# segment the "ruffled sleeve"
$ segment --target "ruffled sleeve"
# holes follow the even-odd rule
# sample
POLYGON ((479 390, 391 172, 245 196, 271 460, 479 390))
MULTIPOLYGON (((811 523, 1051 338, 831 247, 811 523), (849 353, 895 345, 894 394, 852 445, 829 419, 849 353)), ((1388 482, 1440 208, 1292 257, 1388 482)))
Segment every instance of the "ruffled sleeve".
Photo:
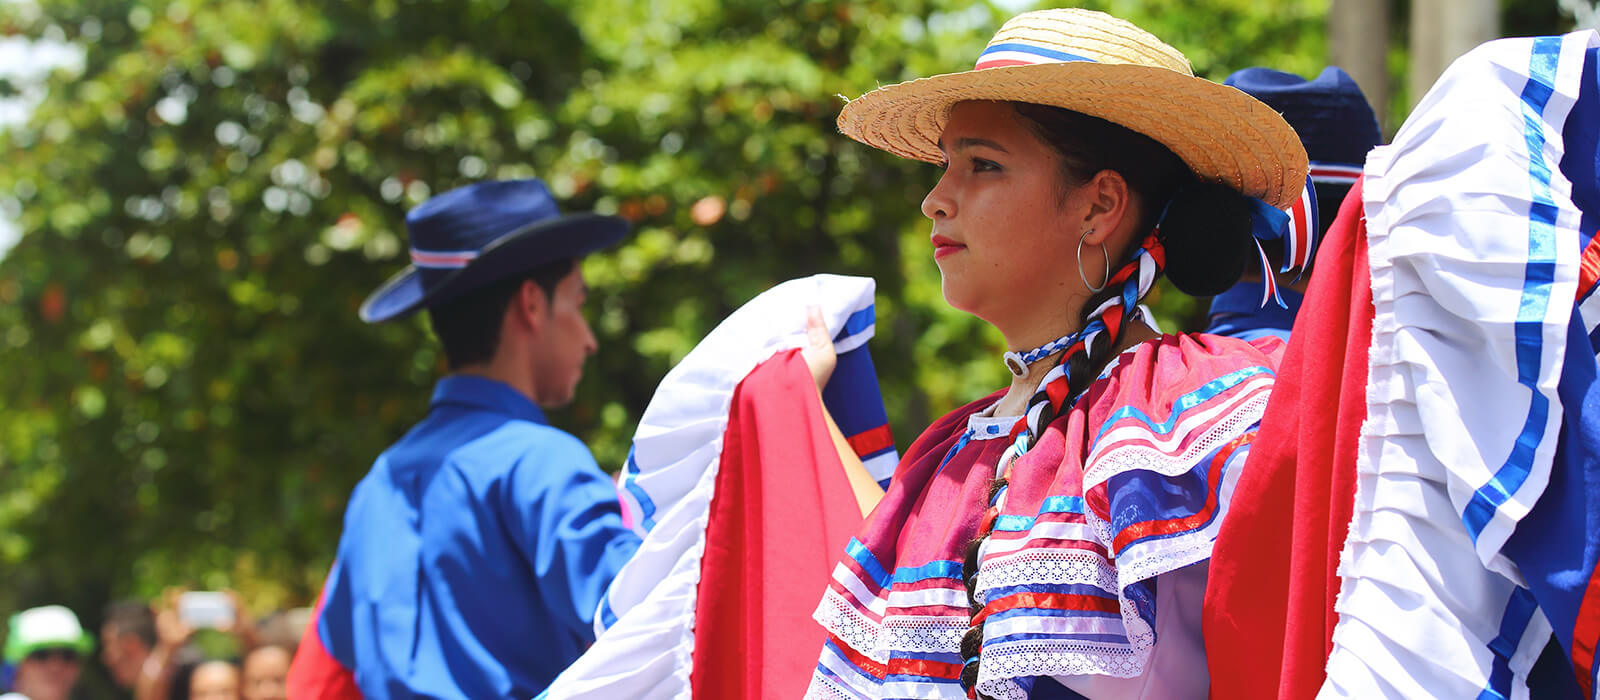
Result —
POLYGON ((979 684, 984 692, 999 698, 1025 698, 1037 678, 1093 674, 1131 679, 1144 673, 1157 640, 1155 578, 1207 559, 1269 396, 1283 344, 1275 338, 1248 341, 1205 335, 1162 337, 1124 353, 1109 371, 1015 463, 1005 504, 981 555, 977 592, 984 604, 984 643, 979 684))

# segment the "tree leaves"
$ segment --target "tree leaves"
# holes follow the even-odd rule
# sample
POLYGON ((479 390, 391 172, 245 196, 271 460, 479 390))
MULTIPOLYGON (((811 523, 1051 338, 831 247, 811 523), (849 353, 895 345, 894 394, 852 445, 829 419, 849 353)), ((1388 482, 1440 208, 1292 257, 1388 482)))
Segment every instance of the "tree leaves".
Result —
MULTIPOLYGON (((1004 16, 992 7, 948 0, 829 2, 805 0, 586 0, 582 2, 309 2, 305 0, 47 0, 36 16, 12 11, 5 21, 28 37, 57 32, 85 47, 82 73, 57 73, 29 123, 0 134, 9 157, 0 188, 14 197, 24 237, 0 267, 0 404, 0 573, 8 582, 0 607, 62 599, 90 612, 113 593, 150 595, 166 584, 240 587, 261 605, 308 602, 334 552, 346 496, 377 454, 422 415, 442 358, 419 319, 366 327, 354 314, 362 298, 405 263, 403 211, 431 195, 484 177, 544 177, 567 209, 620 213, 636 226, 626 244, 585 261, 600 348, 574 406, 552 418, 590 443, 601 465, 620 466, 635 422, 663 373, 731 310, 776 282, 821 271, 874 276, 879 282, 878 366, 896 435, 903 446, 937 414, 1004 384, 996 333, 944 305, 918 205, 937 172, 842 139, 832 122, 844 97, 917 76, 965 69, 1004 16)), ((1212 78, 1263 54, 1302 66, 1320 65, 1320 9, 1307 2, 1268 11, 1247 3, 1111 2, 1191 54, 1212 78)), ((1193 313, 1194 302, 1167 292, 1156 305, 1168 329, 1193 313)))

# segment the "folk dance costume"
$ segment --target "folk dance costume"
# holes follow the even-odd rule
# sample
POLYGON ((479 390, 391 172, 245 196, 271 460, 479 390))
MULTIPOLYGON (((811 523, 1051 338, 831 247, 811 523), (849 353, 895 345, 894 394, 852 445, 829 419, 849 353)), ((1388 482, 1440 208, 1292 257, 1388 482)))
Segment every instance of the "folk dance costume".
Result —
MULTIPOLYGON (((1010 462, 1011 484, 981 566, 979 587, 989 620, 983 662, 997 673, 987 692, 1002 697, 1026 697, 1053 677, 1091 697, 1203 697, 1206 683, 1198 617, 1211 543, 1222 523, 1270 391, 1280 343, 1201 336, 1165 336, 1125 351, 1069 412, 1048 426, 1028 452, 1010 462)), ((964 545, 977 535, 988 507, 988 484, 1014 451, 1020 418, 989 415, 997 394, 957 410, 935 422, 909 449, 870 524, 851 542, 815 615, 831 635, 816 669, 811 698, 960 698, 961 638, 971 624, 961 572, 964 545)))
POLYGON ((724 320, 664 378, 642 417, 620 484, 624 508, 644 544, 621 571, 603 599, 594 625, 598 640, 539 697, 554 700, 796 697, 806 688, 812 660, 794 651, 820 646, 825 636, 808 617, 817 592, 825 586, 836 546, 859 527, 862 517, 823 419, 823 404, 874 479, 886 480, 897 461, 867 343, 875 331, 872 279, 820 275, 783 283, 752 300, 724 320), (805 344, 806 306, 818 305, 834 339, 839 361, 820 397, 798 348, 805 344))
MULTIPOLYGON (((491 377, 460 371, 438 380, 427 415, 378 458, 350 496, 335 560, 289 672, 288 695, 309 698, 528 698, 542 690, 593 641, 593 620, 611 580, 639 546, 640 538, 625 526, 615 489, 581 440, 551 425, 527 391, 491 377)), ((618 242, 628 228, 622 219, 591 214, 562 215, 542 181, 530 180, 480 182, 443 193, 409 211, 406 218, 413 262, 367 298, 360 311, 363 321, 379 323, 444 303, 548 263, 577 259, 618 242)))
POLYGON ((1318 270, 1309 299, 1331 311, 1295 333, 1275 400, 1263 423, 1256 459, 1238 485, 1235 517, 1226 523, 1213 562, 1205 627, 1217 697, 1242 698, 1537 698, 1596 697, 1595 652, 1600 636, 1600 424, 1596 418, 1600 304, 1593 293, 1600 275, 1600 183, 1596 176, 1600 127, 1599 34, 1492 41, 1457 60, 1422 101, 1391 144, 1371 153, 1358 201, 1347 201, 1334 235, 1342 260, 1318 270))
MULTIPOLYGON (((1289 205, 1301 197, 1307 169, 1303 147, 1278 114, 1238 91, 1195 78, 1180 53, 1127 22, 1083 10, 1049 10, 1019 15, 1002 27, 971 71, 885 87, 847 104, 838 122, 851 138, 907 157, 944 162, 943 122, 961 100, 998 100, 1043 104, 1102 119, 1167 146, 1200 181, 1226 185, 1234 227, 1199 226, 1181 185, 1124 263, 1108 264, 1103 284, 1093 285, 1077 260, 1091 299, 1081 329, 1028 353, 1007 353, 1006 362, 1018 377, 1026 376, 1024 360, 1060 353, 1019 416, 993 415, 1003 391, 942 417, 914 442, 865 527, 850 542, 814 615, 828 633, 806 697, 829 700, 868 698, 1205 698, 1208 687, 1200 623, 1208 561, 1267 404, 1283 343, 1274 337, 1251 341, 1208 335, 1159 336, 1115 353, 1111 340, 1142 320, 1137 305, 1168 265, 1168 248, 1213 238, 1238 246, 1234 263, 1260 256, 1255 240, 1289 235, 1289 205), (1184 124, 1208 135, 1207 144, 1243 138, 1234 153, 1253 164, 1220 164, 1206 146, 1176 130, 1184 124), (1196 112, 1147 122, 1150 107, 1128 106, 1127 94, 1149 95, 1165 107, 1196 112), (1100 367, 1098 374, 1074 375, 1083 366, 1100 367)), ((1225 289, 1238 275, 1198 278, 1186 267, 1171 272, 1179 288, 1225 289)))

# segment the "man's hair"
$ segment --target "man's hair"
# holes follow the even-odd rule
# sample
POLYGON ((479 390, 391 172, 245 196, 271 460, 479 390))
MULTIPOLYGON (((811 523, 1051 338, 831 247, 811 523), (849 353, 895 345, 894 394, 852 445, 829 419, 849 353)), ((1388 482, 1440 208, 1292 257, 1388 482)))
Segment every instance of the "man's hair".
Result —
POLYGON ((569 258, 546 263, 525 273, 495 282, 428 310, 432 330, 443 346, 449 368, 453 370, 490 361, 498 349, 503 318, 510 303, 524 282, 533 281, 542 289, 549 303, 553 303, 557 284, 574 270, 576 260, 569 258))
POLYGON ((123 600, 108 605, 105 611, 105 624, 112 626, 116 636, 134 635, 149 647, 153 648, 157 641, 154 616, 150 609, 145 603, 135 600, 123 600))

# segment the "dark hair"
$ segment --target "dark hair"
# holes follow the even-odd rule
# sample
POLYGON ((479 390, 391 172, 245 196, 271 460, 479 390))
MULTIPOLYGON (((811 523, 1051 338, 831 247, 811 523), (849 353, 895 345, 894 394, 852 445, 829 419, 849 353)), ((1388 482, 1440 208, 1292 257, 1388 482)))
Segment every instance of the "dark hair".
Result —
MULTIPOLYGON (((117 637, 132 635, 136 637, 148 647, 153 648, 157 641, 154 616, 147 604, 137 600, 125 600, 112 603, 106 607, 104 623, 112 627, 117 637)), ((105 643, 110 643, 116 640, 106 640, 105 643)))
MULTIPOLYGON (((1199 182, 1186 164, 1165 146, 1146 135, 1099 118, 1053 106, 1024 103, 1011 103, 1017 115, 1036 136, 1055 150, 1062 163, 1063 195, 1068 188, 1083 185, 1104 169, 1120 173, 1140 202, 1137 231, 1146 231, 1161 223, 1160 240, 1168 255, 1164 272, 1180 290, 1193 296, 1212 296, 1237 282, 1252 252, 1248 200, 1235 190, 1223 185, 1199 182)), ((1133 251, 1116 251, 1118 260, 1126 260, 1133 251)), ((1085 305, 1091 311, 1097 302, 1085 305)))
POLYGON ((525 273, 494 282, 457 298, 445 302, 428 310, 431 327, 444 349, 448 365, 453 370, 490 361, 498 350, 501 326, 508 306, 525 281, 533 281, 543 290, 547 299, 553 301, 557 285, 574 269, 577 260, 569 258, 544 264, 525 273))
MULTIPOLYGON (((1061 157, 1063 194, 1107 169, 1121 174, 1139 204, 1136 232, 1160 227, 1157 236, 1166 253, 1165 271, 1180 290, 1199 297, 1215 294, 1237 282, 1252 251, 1248 200, 1236 191, 1219 184, 1201 182, 1178 156, 1154 139, 1106 120, 1053 106, 1011 102, 1022 122, 1061 157)), ((1139 314, 1137 303, 1121 307, 1122 321, 1113 332, 1097 333, 1091 345, 1064 357, 1068 390, 1064 401, 1049 397, 1042 385, 1028 401, 1029 410, 1043 402, 1037 424, 1028 426, 1041 431, 1095 380, 1139 314)), ((963 565, 963 580, 967 590, 971 617, 977 617, 984 607, 975 594, 981 547, 992 532, 992 525, 967 544, 963 565)), ((964 688, 975 688, 982 644, 982 624, 970 626, 960 645, 965 664, 960 677, 964 688)), ((1088 327, 1092 314, 1106 302, 1123 296, 1123 284, 1110 284, 1090 297, 1080 312, 1080 327, 1088 327)), ((1134 261, 1142 235, 1125 250, 1105 252, 1119 262, 1111 267, 1118 272, 1134 261)), ((991 481, 988 502, 992 504, 1008 483, 1004 476, 991 481)))

